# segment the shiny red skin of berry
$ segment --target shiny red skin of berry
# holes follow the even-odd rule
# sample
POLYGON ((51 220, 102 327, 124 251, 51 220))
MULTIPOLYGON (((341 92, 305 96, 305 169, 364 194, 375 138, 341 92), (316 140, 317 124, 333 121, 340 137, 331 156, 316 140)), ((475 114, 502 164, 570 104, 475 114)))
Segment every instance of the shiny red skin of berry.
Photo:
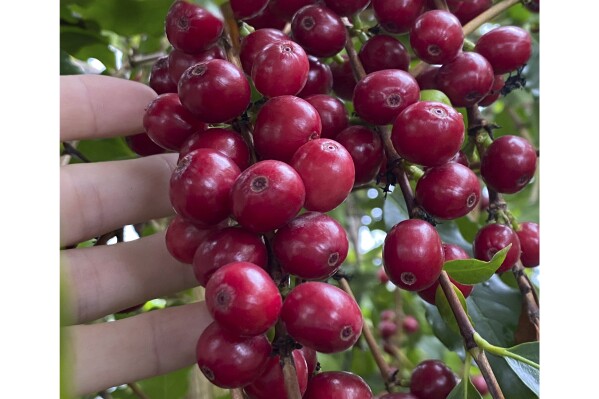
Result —
MULTIPOLYGON (((457 245, 444 243, 442 246, 444 255, 445 262, 452 260, 464 259, 470 259, 470 257, 466 251, 457 245)), ((427 302, 433 305, 437 304, 435 299, 437 288, 440 282, 436 281, 432 286, 418 292, 418 295, 427 302)), ((465 285, 457 282, 449 276, 450 281, 459 289, 465 298, 469 297, 475 286, 469 285, 465 285)))
POLYGON ((262 233, 282 227, 297 215, 305 200, 305 188, 300 176, 292 167, 283 162, 275 160, 265 160, 252 165, 239 176, 231 192, 233 207, 233 215, 240 224, 252 232, 262 233))
POLYGON ((540 263, 540 255, 539 251, 540 245, 540 237, 539 224, 532 222, 524 222, 520 223, 520 229, 516 232, 519 238, 521 246, 521 253, 520 258, 524 267, 537 267, 540 263))
POLYGON ((384 29, 388 32, 396 34, 409 32, 416 19, 421 13, 425 4, 425 0, 372 0, 372 4, 376 18, 384 29))
POLYGON ((455 162, 467 167, 471 166, 470 165, 466 155, 462 150, 460 150, 448 161, 451 162, 455 162))
POLYGON ((165 149, 178 151, 184 142, 196 131, 205 129, 207 125, 185 108, 181 103, 176 93, 165 93, 155 98, 147 107, 143 119, 143 124, 145 131, 154 142, 165 149))
POLYGON ((410 61, 410 57, 408 52, 404 45, 398 40, 391 36, 387 35, 376 35, 369 39, 362 47, 358 55, 362 63, 367 74, 377 71, 388 69, 398 69, 408 71, 410 61))
POLYGON ((253 134, 255 150, 262 159, 274 159, 286 162, 290 161, 296 151, 303 145, 311 140, 318 139, 322 131, 321 119, 315 108, 307 101, 298 97, 286 95, 270 99, 262 106, 258 113, 255 124, 253 134))
POLYGON ((320 137, 323 138, 333 138, 344 129, 348 127, 349 123, 349 116, 347 110, 342 102, 337 98, 324 94, 317 94, 305 98, 317 111, 321 119, 322 130, 320 137))
POLYGON ((165 30, 167 38, 174 48, 181 50, 187 53, 198 53, 215 43, 222 34, 224 26, 222 21, 205 9, 195 4, 184 1, 177 1, 170 6, 165 22, 165 30))
POLYGON ((245 170, 250 164, 250 153, 247 145, 240 134, 232 130, 221 128, 211 128, 193 135, 183 144, 180 150, 179 160, 191 152, 199 148, 213 148, 234 161, 241 170, 245 170))
POLYGON ((388 393, 378 398, 381 399, 420 399, 414 395, 410 393, 388 393))
POLYGON ((290 22, 296 12, 303 7, 309 5, 317 3, 317 0, 270 0, 269 6, 273 13, 290 22))
POLYGON ((385 339, 389 339, 391 337, 397 332, 398 328, 394 321, 387 320, 381 320, 379 323, 378 328, 381 338, 385 339))
POLYGON ((199 338, 196 348, 196 357, 198 366, 203 373, 213 384, 223 388, 238 388, 249 384, 261 375, 270 360, 271 346, 266 336, 262 335, 247 337, 243 337, 231 332, 220 326, 217 322, 213 322, 204 331, 199 338))
POLYGON ((377 276, 381 284, 385 284, 389 282, 390 281, 384 269, 384 268, 380 267, 377 272, 377 276))
POLYGON ((517 262, 520 257, 521 248, 520 241, 517 234, 510 227, 496 223, 492 223, 481 228, 477 233, 473 242, 473 252, 476 259, 486 261, 490 261, 497 252, 511 244, 512 245, 505 259, 499 268, 495 273, 502 273, 509 270, 517 262))
POLYGON ((166 231, 165 240, 167 249, 174 258, 183 263, 192 264, 194 255, 196 250, 200 244, 212 231, 211 229, 201 229, 177 215, 170 223, 166 231))
POLYGON ((231 9, 232 9, 234 18, 237 20, 248 19, 256 16, 265 9, 269 1, 270 0, 230 0, 231 9))
POLYGON ((271 1, 267 7, 260 13, 256 16, 245 21, 247 23, 256 29, 256 30, 261 29, 270 28, 280 30, 284 29, 286 25, 287 21, 284 19, 274 14, 270 5, 271 1))
POLYGON ((329 371, 320 373, 312 378, 308 383, 308 388, 302 399, 329 399, 333 398, 354 399, 372 399, 373 395, 371 390, 367 383, 358 375, 344 371, 329 371))
POLYGON ((309 71, 309 61, 306 53, 300 45, 289 40, 272 43, 259 52, 254 61, 252 68, 251 76, 257 90, 266 97, 274 97, 286 95, 296 95, 302 90, 307 80, 309 71))
POLYGON ((391 137, 393 144, 401 157, 411 162, 425 166, 434 166, 446 163, 458 152, 464 140, 464 127, 463 116, 452 107, 439 102, 418 101, 401 112, 394 122, 391 137))
MULTIPOLYGON (((251 384, 244 387, 244 391, 249 395, 250 399, 288 399, 286 392, 284 378, 280 362, 280 356, 278 355, 270 359, 262 375, 251 384)), ((308 382, 308 376, 307 363, 301 350, 293 350, 292 354, 297 376, 300 393, 303 395, 307 388, 308 382)))
POLYGON ((462 25, 464 25, 471 20, 483 12, 491 7, 493 3, 492 0, 447 0, 447 4, 449 9, 460 21, 462 25))
POLYGON ((443 65, 439 70, 436 77, 436 81, 438 89, 444 92, 450 99, 453 106, 458 107, 468 107, 477 103, 487 95, 492 88, 494 80, 494 73, 490 63, 484 57, 477 53, 471 52, 462 52, 451 62, 443 65))
POLYGON ((288 40, 288 36, 278 29, 265 28, 263 29, 258 29, 243 38, 240 47, 240 59, 244 71, 247 75, 251 75, 252 67, 257 55, 267 46, 273 43, 280 41, 288 40))
POLYGON ((193 264, 194 274, 200 285, 205 287, 209 281, 213 273, 224 265, 235 262, 248 262, 259 266, 265 269, 267 265, 268 258, 267 249, 261 238, 258 234, 252 233, 240 227, 229 227, 211 233, 199 244, 193 258, 193 264))
POLYGON ((306 361, 307 365, 308 377, 312 376, 312 375, 316 369, 317 363, 318 365, 317 353, 315 350, 306 346, 302 346, 300 350, 302 353, 306 361))
POLYGON ((417 332, 419 330, 420 326, 418 321, 415 317, 410 315, 407 315, 403 318, 402 323, 402 328, 405 332, 409 334, 413 334, 417 332))
POLYGON ((306 98, 310 96, 321 94, 327 94, 331 92, 333 85, 333 77, 330 66, 322 62, 315 57, 309 56, 309 67, 310 67, 306 83, 304 87, 297 96, 302 98, 306 98))
POLYGON ((279 229, 276 234, 272 243, 273 250, 283 269, 291 274, 307 280, 323 280, 334 274, 341 266, 347 255, 349 245, 345 230, 336 220, 320 212, 306 212, 279 229))
POLYGON ((230 62, 218 58, 196 65, 187 69, 181 77, 178 84, 178 91, 181 102, 186 108, 206 122, 211 123, 223 123, 243 114, 250 102, 251 92, 249 83, 243 72, 230 62))
POLYGON ((493 85, 491 90, 477 105, 485 107, 492 104, 499 98, 501 94, 501 90, 505 84, 505 80, 502 75, 495 75, 493 85))
POLYGON ((360 309, 356 301, 341 289, 329 284, 321 282, 307 282, 295 287, 285 299, 281 313, 281 320, 285 325, 290 336, 303 345, 308 346, 322 353, 333 353, 345 350, 354 345, 361 333, 363 321, 360 309))
POLYGON ((449 12, 440 10, 431 10, 420 15, 416 20, 410 32, 410 41, 412 48, 418 57, 423 61, 430 64, 444 64, 454 59, 462 49, 464 39, 464 35, 460 21, 454 15, 449 12))
POLYGON ((336 141, 345 147, 350 154, 354 163, 355 175, 354 187, 366 184, 372 181, 376 176, 383 162, 383 158, 384 154, 382 141, 378 135, 367 127, 359 125, 355 125, 345 129, 336 136, 336 141))
POLYGON ((299 173, 305 186, 306 196, 304 208, 312 211, 327 212, 337 207, 348 197, 353 187, 355 176, 354 163, 350 154, 340 143, 330 139, 316 139, 308 142, 298 149, 289 164, 299 173))
POLYGON ((536 151, 532 145, 525 139, 519 136, 507 135, 498 138, 490 145, 482 158, 480 173, 488 187, 498 192, 510 194, 515 193, 523 189, 531 180, 536 170, 536 164, 537 158, 536 151))
POLYGON ((438 360, 425 360, 416 366, 412 372, 410 384, 410 392, 415 395, 420 399, 446 399, 449 394, 457 384, 457 379, 452 370, 447 367, 444 363, 438 360))
POLYGON ((436 76, 441 66, 429 65, 416 77, 416 79, 421 91, 422 90, 437 90, 436 76))
POLYGON ((513 26, 504 26, 492 30, 480 37, 476 44, 474 51, 480 54, 486 58, 492 66, 495 74, 501 74, 513 71, 526 64, 532 53, 532 40, 530 34, 525 30, 519 27, 513 26))
POLYGON ((342 64, 334 62, 330 65, 333 78, 333 89, 336 95, 344 100, 351 101, 353 96, 354 89, 357 83, 353 73, 351 65, 347 56, 345 55, 341 55, 344 61, 342 64))
POLYGON ((200 226, 208 226, 218 224, 229 216, 231 211, 230 191, 241 172, 238 166, 230 159, 214 149, 200 148, 190 153, 179 162, 170 179, 170 200, 177 214, 200 226))
POLYGON ((377 125, 384 125, 392 123, 395 119, 405 108, 419 100, 420 91, 417 82, 408 72, 400 70, 383 70, 371 73, 358 82, 354 90, 353 100, 356 113, 363 119, 368 122, 377 125))
POLYGON ((292 36, 297 43, 303 47, 308 54, 318 57, 332 57, 344 48, 347 38, 346 28, 338 15, 327 7, 316 5, 309 5, 302 8, 295 13, 292 20, 291 25, 292 36))
POLYGON ((477 175, 469 168, 459 163, 451 162, 428 169, 425 173, 418 181, 416 186, 415 195, 418 202, 428 213, 437 218, 446 220, 451 219, 455 219, 464 216, 477 206, 481 196, 481 188, 477 175))
POLYGON ((385 269, 391 281, 400 288, 410 291, 419 291, 432 285, 438 278, 441 272, 444 260, 441 240, 435 228, 427 222, 419 219, 407 219, 395 225, 387 235, 383 246, 383 261, 385 269))
POLYGON ((488 394, 489 392, 488 386, 483 376, 481 375, 474 375, 476 376, 471 376, 471 381, 474 386, 479 393, 484 396, 488 394))
POLYGON ((220 45, 214 45, 209 48, 196 54, 189 54, 174 48, 168 55, 168 66, 171 79, 173 81, 177 84, 183 73, 190 67, 196 64, 214 59, 226 59, 226 52, 220 45))
POLYGON ((327 7, 328 7, 340 16, 351 16, 365 9, 369 4, 371 0, 323 0, 327 7))
POLYGON ((149 86, 158 94, 171 93, 177 93, 177 82, 172 80, 169 71, 168 61, 168 57, 164 56, 157 60, 152 67, 150 74, 149 82, 149 86))
POLYGON ((207 308, 214 319, 224 328, 234 333, 245 336, 256 336, 264 333, 275 324, 278 319, 282 306, 282 299, 277 286, 265 270, 254 264, 246 262, 236 262, 225 265, 214 272, 207 284, 205 294, 207 308))
POLYGON ((125 137, 126 143, 131 150, 137 154, 143 157, 158 154, 165 153, 166 151, 164 148, 158 145, 153 141, 150 138, 145 132, 125 137))

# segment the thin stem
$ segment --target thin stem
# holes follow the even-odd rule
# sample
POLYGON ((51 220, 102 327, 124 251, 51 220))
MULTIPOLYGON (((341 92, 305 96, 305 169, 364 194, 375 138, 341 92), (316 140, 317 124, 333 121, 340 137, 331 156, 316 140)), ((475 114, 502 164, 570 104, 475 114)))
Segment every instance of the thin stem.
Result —
POLYGON ((537 369, 541 369, 540 368, 539 364, 510 351, 506 348, 496 346, 491 344, 483 338, 477 333, 475 333, 474 338, 478 345, 483 349, 495 355, 505 357, 509 357, 531 366, 537 369))
POLYGON ((464 361, 463 380, 466 381, 469 379, 470 370, 471 366, 472 356, 470 352, 466 352, 465 360, 464 361))
POLYGON ((166 54, 165 52, 157 52, 157 53, 135 56, 131 57, 129 61, 131 67, 133 68, 142 65, 155 62, 159 59, 167 55, 166 54))
POLYGON ((520 0, 504 0, 498 3, 497 3, 473 19, 463 26, 464 37, 468 35, 475 31, 478 27, 491 20, 505 11, 514 5, 520 3, 520 0))
POLYGON ((525 304, 530 322, 533 324, 536 330, 536 338, 539 339, 540 329, 540 314, 538 300, 534 287, 524 272, 524 268, 520 260, 512 267, 512 271, 516 279, 525 304))
POLYGON ((301 399, 302 395, 300 389, 296 371, 294 363, 291 356, 290 355, 286 356, 282 356, 282 368, 284 379, 287 398, 292 399, 301 399))
POLYGON ((445 0, 434 0, 435 7, 440 10, 447 11, 449 11, 449 9, 445 0))
POLYGON ((240 47, 240 34, 239 29, 229 2, 225 2, 221 7, 221 10, 225 18, 225 34, 222 39, 223 39, 228 60, 241 70, 243 70, 239 57, 240 47))
POLYGON ((235 388, 237 389, 232 389, 230 390, 231 396, 232 399, 244 399, 244 397, 243 392, 241 388, 235 388))
POLYGON ((483 350, 477 347, 469 351, 473 357, 479 368, 488 386, 489 392, 494 399, 505 399, 500 387, 493 372, 486 356, 483 350))
POLYGON ((126 384, 128 385, 136 396, 141 399, 149 399, 149 398, 140 388, 136 383, 130 383, 126 384))
POLYGON ((347 33, 348 37, 347 38, 345 47, 346 53, 347 51, 349 61, 352 67, 353 72, 356 79, 358 81, 362 80, 366 75, 365 69, 362 64, 354 47, 353 42, 351 38, 351 32, 348 28, 347 33))

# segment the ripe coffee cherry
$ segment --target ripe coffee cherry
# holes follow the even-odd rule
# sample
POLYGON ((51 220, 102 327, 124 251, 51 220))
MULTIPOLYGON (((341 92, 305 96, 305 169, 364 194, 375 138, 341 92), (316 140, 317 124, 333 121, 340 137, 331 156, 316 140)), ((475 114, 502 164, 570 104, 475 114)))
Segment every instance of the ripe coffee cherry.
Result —
POLYGON ((286 20, 274 14, 270 5, 273 1, 270 1, 268 6, 260 13, 256 16, 252 18, 245 21, 247 23, 256 29, 256 30, 268 28, 280 30, 284 29, 287 22, 286 20))
POLYGON ((262 159, 274 159, 289 162, 299 147, 311 140, 319 138, 322 129, 320 116, 314 107, 305 100, 294 96, 280 96, 268 100, 259 111, 256 120, 253 134, 255 149, 262 159))
POLYGON ((323 138, 335 138, 336 135, 349 126, 349 116, 347 110, 342 102, 336 98, 323 94, 317 94, 305 98, 317 111, 321 119, 322 130, 320 137, 323 138))
POLYGON ((363 323, 361 312, 355 300, 342 290, 329 284, 320 282, 306 282, 294 288, 284 301, 281 313, 281 319, 290 335, 301 344, 308 346, 321 353, 333 353, 345 350, 353 346, 360 336, 363 323))
POLYGON ((248 262, 266 268, 268 257, 266 247, 260 236, 256 234, 239 227, 230 227, 215 231, 206 237, 198 246, 193 258, 193 266, 195 276, 200 285, 205 287, 214 272, 224 265, 235 262, 248 262))
POLYGON ((420 399, 445 399, 457 384, 457 379, 454 373, 442 362, 438 360, 425 360, 415 367, 412 373, 410 384, 410 392, 415 395, 420 399))
POLYGON ((371 390, 367 383, 359 376, 350 372, 340 371, 329 371, 320 373, 312 378, 308 383, 308 388, 303 397, 305 399, 328 399, 332 398, 355 399, 372 399, 373 395, 371 390))
POLYGON ((270 44, 280 41, 288 40, 288 36, 279 30, 267 28, 269 29, 258 29, 242 39, 240 49, 240 59, 244 71, 247 75, 251 75, 252 67, 257 56, 264 48, 270 44))
POLYGON ((405 47, 400 41, 389 35, 376 35, 369 39, 361 48, 359 54, 359 58, 363 65, 367 74, 377 71, 387 69, 398 69, 408 71, 410 59, 409 53, 405 47))
POLYGON ((299 148, 292 158, 290 164, 300 175, 305 186, 306 196, 304 207, 308 210, 327 212, 341 204, 350 193, 353 187, 355 175, 354 163, 350 154, 340 143, 329 139, 319 139, 310 141, 299 148))
POLYGON ((214 149, 200 148, 190 153, 181 160, 171 176, 170 183, 170 200, 176 212, 181 216, 196 224, 206 226, 218 224, 229 216, 231 209, 230 191, 241 172, 238 166, 230 159, 214 149))
POLYGON ((331 57, 343 50, 347 37, 345 26, 337 14, 328 8, 318 5, 308 5, 297 11, 293 17, 291 25, 292 34, 295 41, 299 44, 310 54, 319 57, 331 57))
POLYGON ((264 10, 268 4, 268 0, 230 0, 231 9, 232 9, 234 18, 238 20, 244 19, 248 19, 254 17, 264 10))
POLYGON ((166 231, 165 240, 167 249, 174 258, 183 263, 191 264, 196 250, 200 244, 212 231, 211 229, 201 229, 195 226, 181 217, 177 215, 170 223, 166 231))
POLYGON ((158 154, 165 153, 166 151, 164 148, 158 145, 150 139, 150 137, 145 133, 140 133, 125 137, 126 143, 131 150, 137 154, 143 157, 158 154))
POLYGON ((395 322, 388 320, 381 320, 378 326, 378 329, 382 339, 388 339, 391 337, 397 332, 398 328, 395 322))
POLYGON ((354 163, 355 175, 354 187, 366 184, 372 181, 377 174, 383 162, 383 146, 380 138, 376 133, 364 126, 358 125, 352 126, 345 129, 337 135, 336 139, 341 145, 345 147, 350 154, 354 163))
POLYGON ((214 319, 224 328, 239 335, 252 336, 263 334, 277 322, 282 305, 282 298, 275 283, 266 271, 258 266, 247 262, 236 262, 225 265, 214 272, 207 285, 205 294, 207 308, 214 319))
POLYGON ((187 53, 197 53, 207 48, 216 42, 221 35, 224 27, 223 22, 205 9, 189 2, 179 0, 172 4, 166 17, 165 26, 165 31, 168 39, 174 48, 178 49, 187 53))
POLYGON ((501 89, 505 86, 505 81, 502 75, 495 75, 493 85, 491 90, 477 105, 485 107, 492 104, 499 98, 501 94, 501 89))
POLYGON ((406 315, 402 321, 402 327, 405 332, 409 334, 413 334, 417 332, 418 331, 420 326, 418 321, 415 317, 410 315, 406 315))
POLYGON ((288 21, 290 21, 296 12, 303 7, 308 5, 317 3, 317 0, 270 0, 269 6, 275 14, 283 18, 288 21))
POLYGON ((471 169, 459 163, 452 162, 428 169, 425 173, 418 181, 415 192, 418 203, 431 215, 440 219, 455 219, 464 216, 474 209, 480 200, 481 192, 480 184, 478 178, 471 169))
POLYGON ((186 109, 181 103, 176 93, 167 93, 157 96, 147 107, 143 119, 143 125, 145 130, 148 135, 155 143, 164 148, 170 150, 178 151, 187 138, 191 136, 196 131, 205 129, 207 125, 186 109))
POLYGON ((344 61, 343 63, 332 62, 331 66, 331 70, 333 77, 333 91, 343 100, 351 101, 353 96, 354 89, 356 85, 356 82, 351 65, 347 56, 343 55, 342 57, 344 61))
MULTIPOLYGON (((265 368, 265 371, 251 384, 243 388, 248 395, 251 399, 287 399, 288 397, 286 393, 284 377, 280 363, 280 356, 278 355, 271 358, 265 368)), ((306 390, 308 382, 308 376, 307 363, 301 350, 293 350, 292 355, 298 380, 299 389, 302 395, 306 390)))
POLYGON ((296 95, 301 91, 307 81, 309 70, 309 64, 307 55, 300 45, 289 40, 272 43, 259 52, 254 61, 251 76, 257 90, 266 97, 275 97, 285 95, 296 95))
POLYGON ((521 253, 520 258, 524 267, 533 267, 538 266, 540 262, 539 253, 540 236, 539 233, 539 224, 532 222, 524 222, 520 224, 520 229, 516 232, 519 238, 521 246, 521 253))
POLYGON ((223 123, 243 114, 249 104, 251 95, 249 83, 242 71, 228 61, 218 59, 214 59, 188 68, 181 77, 178 84, 178 91, 181 102, 186 108, 203 120, 209 123, 223 123))
POLYGON ((447 4, 449 9, 460 21, 462 25, 464 25, 478 15, 492 6, 492 0, 447 0, 447 4))
POLYGON ((348 242, 345 230, 336 220, 322 213, 316 212, 307 212, 297 217, 277 231, 272 244, 274 253, 283 268, 288 272, 303 279, 312 280, 320 280, 328 278, 340 268, 347 255, 348 249, 348 242))
POLYGON ((421 73, 416 77, 417 82, 421 90, 437 90, 436 77, 440 66, 429 65, 423 69, 421 73))
POLYGON ((496 223, 492 223, 481 228, 477 233, 474 239, 473 246, 474 257, 480 260, 487 261, 491 260, 496 253, 510 244, 512 245, 505 259, 499 268, 495 273, 502 273, 509 270, 518 260, 520 256, 521 248, 519 239, 517 235, 510 227, 496 223))
POLYGON ((471 381, 474 386, 479 392, 483 396, 488 394, 489 390, 486 382, 483 376, 481 375, 474 375, 476 376, 471 376, 471 381))
POLYGON ((226 59, 226 51, 219 45, 214 45, 209 48, 196 54, 189 54, 177 49, 173 49, 168 56, 168 61, 169 73, 172 80, 177 84, 180 78, 187 69, 196 64, 208 61, 214 59, 226 59))
POLYGON ((233 215, 242 226, 253 232, 262 233, 282 227, 297 215, 305 200, 305 189, 300 176, 292 167, 282 162, 274 160, 265 160, 251 166, 241 173, 231 192, 233 215))
MULTIPOLYGON (((457 245, 443 243, 443 250, 445 262, 452 260, 465 259, 470 259, 470 257, 466 251, 457 245)), ((439 285, 437 280, 432 286, 418 292, 418 295, 427 302, 433 305, 436 305, 436 292, 439 285)), ((449 278, 453 285, 459 289, 465 298, 469 296, 475 286, 462 284, 449 277, 449 278)))
POLYGON ((302 353, 306 361, 307 365, 308 377, 312 376, 312 375, 316 369, 317 363, 318 365, 317 353, 315 350, 306 346, 302 346, 300 350, 302 353))
POLYGON ((529 33, 523 29, 515 26, 504 26, 492 30, 481 36, 476 45, 474 50, 486 58, 492 66, 495 74, 501 74, 513 71, 526 64, 532 53, 532 40, 529 33))
POLYGON ((157 94, 172 93, 177 93, 177 83, 171 79, 169 72, 168 61, 168 56, 159 58, 152 67, 149 80, 149 85, 157 94))
POLYGON ((395 225, 387 235, 383 246, 383 260, 385 269, 391 281, 399 287, 409 291, 419 291, 428 287, 434 283, 440 275, 444 261, 441 240, 435 228, 427 222, 419 219, 407 219, 395 225))
POLYGON ((332 10, 337 14, 341 16, 351 16, 365 9, 369 4, 371 0, 324 0, 324 4, 332 10))
POLYGON ((442 103, 436 102, 419 101, 407 107, 395 120, 391 136, 393 144, 401 157, 411 162, 426 166, 434 166, 446 163, 459 151, 464 139, 464 127, 463 116, 453 108, 442 103))
POLYGON ((482 56, 477 53, 471 52, 462 52, 452 61, 442 66, 439 70, 436 77, 437 88, 445 93, 450 99, 453 105, 457 107, 468 107, 474 105, 486 96, 492 88, 494 79, 494 73, 491 64, 482 56))
POLYGON ((302 98, 306 98, 309 96, 320 94, 328 94, 332 90, 333 82, 333 76, 329 65, 322 62, 315 57, 309 56, 309 68, 308 78, 304 87, 297 96, 302 98))
POLYGON ((261 375, 269 361, 272 348, 265 335, 261 335, 249 337, 243 337, 231 332, 220 326, 217 322, 213 322, 204 330, 197 343, 196 350, 197 364, 202 372, 213 384, 223 388, 238 388, 249 384, 261 375))
POLYGON ((525 139, 521 137, 511 135, 507 135, 498 138, 490 145, 482 158, 480 173, 488 187, 498 192, 511 194, 519 191, 525 187, 533 177, 536 170, 536 162, 537 156, 534 147, 525 139))
POLYGON ((401 33, 405 33, 409 31, 413 25, 416 19, 422 11, 426 0, 371 0, 376 18, 384 29, 389 32, 397 34, 401 33))
POLYGON ((464 38, 465 37, 459 19, 449 12, 440 10, 431 10, 419 16, 416 20, 410 32, 410 42, 413 49, 417 56, 423 61, 430 64, 444 64, 454 59, 462 49, 464 38))
POLYGON ((358 82, 354 90, 353 101, 356 112, 361 118, 370 123, 378 125, 383 125, 392 123, 400 112, 410 105, 419 100, 419 87, 415 79, 407 72, 400 70, 383 70, 371 73, 358 82))
POLYGON ((192 135, 183 145, 180 150, 179 160, 189 153, 199 148, 212 148, 218 151, 224 155, 232 159, 238 166, 242 170, 246 169, 249 165, 250 161, 250 153, 247 145, 239 133, 231 130, 220 128, 212 128, 192 135))

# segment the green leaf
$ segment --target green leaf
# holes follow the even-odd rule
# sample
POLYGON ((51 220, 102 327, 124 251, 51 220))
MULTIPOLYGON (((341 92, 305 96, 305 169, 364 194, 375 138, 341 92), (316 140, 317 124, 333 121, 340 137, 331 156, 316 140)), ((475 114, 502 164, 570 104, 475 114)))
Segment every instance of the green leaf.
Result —
POLYGON ((505 258, 512 244, 509 244, 508 246, 497 252, 489 262, 482 261, 477 259, 452 260, 445 262, 443 269, 455 280, 460 283, 470 285, 481 283, 490 279, 501 265, 505 258))
MULTIPOLYGON (((509 366, 526 386, 538 396, 540 391, 540 371, 537 369, 529 365, 512 358, 504 357, 505 360, 509 366)), ((539 342, 534 342, 524 343, 508 349, 508 351, 521 356, 538 364, 539 364, 539 342)))
POLYGON ((115 68, 116 62, 116 55, 109 47, 109 42, 107 38, 96 32, 78 27, 72 26, 61 26, 60 31, 60 49, 66 52, 76 58, 85 61, 89 58, 95 58, 101 61, 106 67, 115 68))
POLYGON ((63 50, 60 50, 60 75, 69 75, 84 74, 85 72, 81 66, 76 63, 75 59, 63 50))
POLYGON ((127 159, 136 157, 136 154, 132 152, 123 139, 119 137, 114 138, 93 140, 83 140, 79 142, 77 149, 92 162, 96 162, 123 159, 127 159))
POLYGON ((530 399, 536 399, 539 397, 525 385, 511 367, 509 366, 504 357, 493 355, 487 352, 487 357, 496 378, 503 393, 505 398, 530 399))
POLYGON ((482 399, 482 397, 473 385, 469 379, 466 380, 462 379, 458 385, 450 392, 446 399, 482 399))
POLYGON ((406 205, 399 187, 396 187, 392 193, 388 195, 384 202, 383 211, 383 216, 386 228, 389 230, 398 223, 405 220, 409 219, 409 216, 406 205))
POLYGON ((149 398, 156 399, 180 399, 184 398, 188 390, 188 378, 191 366, 160 376, 147 379, 139 382, 139 387, 149 398))
MULTIPOLYGON (((449 303, 445 294, 440 284, 436 292, 435 301, 436 305, 440 312, 441 316, 445 322, 454 332, 459 333, 460 331, 454 314, 449 303)), ((465 298, 459 289, 452 284, 452 287, 458 298, 464 311, 468 314, 468 311, 465 298)))

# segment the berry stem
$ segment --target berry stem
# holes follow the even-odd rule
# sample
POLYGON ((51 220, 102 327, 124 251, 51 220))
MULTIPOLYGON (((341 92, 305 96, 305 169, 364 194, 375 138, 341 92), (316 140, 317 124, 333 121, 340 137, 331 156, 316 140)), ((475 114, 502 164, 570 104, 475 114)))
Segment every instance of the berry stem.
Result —
POLYGON ((221 7, 221 10, 225 18, 225 33, 222 38, 226 51, 228 60, 241 70, 243 70, 239 57, 240 49, 240 34, 238 26, 233 14, 233 12, 229 2, 225 2, 221 7))
POLYGON ((470 352, 466 352, 464 363, 463 377, 463 381, 467 381, 469 378, 470 370, 471 366, 472 356, 470 352))
POLYGON ((301 399, 302 395, 300 390, 296 371, 293 359, 290 354, 283 356, 281 354, 282 364, 282 368, 284 379, 287 398, 292 399, 301 399))
POLYGON ((148 397, 140 388, 136 383, 128 383, 127 385, 129 386, 135 395, 136 396, 141 399, 149 399, 148 397))
POLYGON ((237 389, 232 389, 230 390, 231 396, 232 399, 244 399, 244 396, 242 390, 239 388, 235 388, 237 389))
POLYGON ((436 9, 446 11, 450 12, 449 11, 449 9, 445 0, 434 0, 434 2, 436 9))
POLYGON ((504 0, 497 3, 470 21, 465 25, 463 27, 464 37, 472 33, 479 27, 485 23, 491 20, 514 5, 520 3, 520 0, 504 0))
POLYGON ((505 357, 509 357, 519 361, 537 369, 540 368, 539 364, 510 351, 506 348, 496 346, 491 344, 483 338, 477 333, 474 333, 474 339, 481 348, 495 355, 505 357))
POLYGON ((512 271, 516 279, 525 304, 530 322, 534 325, 536 332, 536 339, 539 340, 540 328, 539 305, 537 292, 529 279, 524 272, 524 268, 520 260, 512 267, 512 271))

